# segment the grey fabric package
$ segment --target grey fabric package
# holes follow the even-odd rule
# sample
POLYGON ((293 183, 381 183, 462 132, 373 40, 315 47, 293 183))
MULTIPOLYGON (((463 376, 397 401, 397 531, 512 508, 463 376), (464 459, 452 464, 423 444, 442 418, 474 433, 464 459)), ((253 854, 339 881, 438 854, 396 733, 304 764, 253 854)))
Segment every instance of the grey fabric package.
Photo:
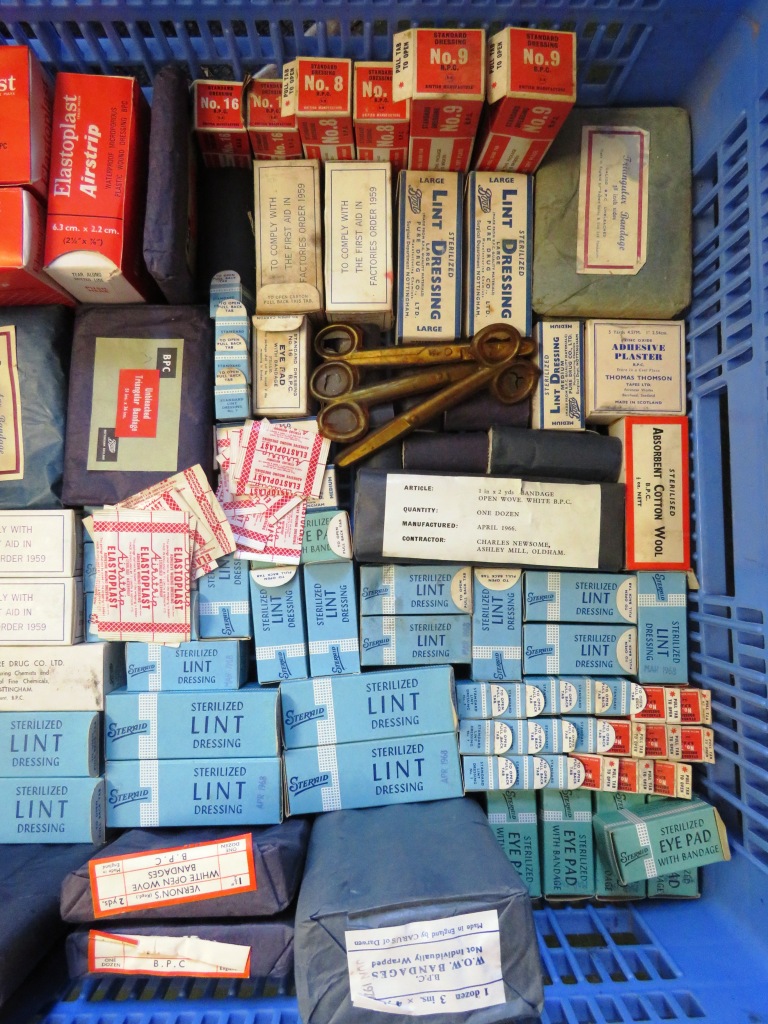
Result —
POLYGON ((0 343, 4 349, 0 358, 5 365, 9 354, 5 349, 10 340, 4 328, 12 327, 15 337, 18 391, 15 396, 0 392, 0 407, 5 419, 4 436, 10 436, 10 424, 14 417, 24 450, 18 456, 20 465, 15 472, 9 461, 7 444, 4 452, 6 465, 0 466, 0 508, 10 509, 33 508, 60 508, 63 470, 67 400, 67 381, 72 340, 72 311, 62 306, 39 307, 7 307, 0 309, 0 343), (21 479, 10 479, 19 472, 23 472, 21 479))
POLYGON ((194 303, 196 296, 194 269, 197 219, 196 210, 197 151, 191 138, 190 81, 185 71, 176 66, 165 66, 155 77, 153 85, 146 213, 143 242, 144 258, 148 269, 167 301, 172 304, 194 303))
MULTIPOLYGON (((236 920, 224 922, 194 921, 167 923, 127 922, 121 927, 99 925, 97 931, 103 934, 180 937, 191 936, 204 940, 241 946, 250 946, 249 977, 274 981, 284 981, 292 975, 294 956, 294 921, 286 917, 260 920, 236 920)), ((70 978, 75 979, 93 973, 89 968, 89 943, 90 929, 82 928, 69 933, 66 942, 66 956, 70 978)))
POLYGON ((213 418, 213 330, 207 307, 198 306, 116 305, 82 306, 76 313, 71 365, 63 492, 63 501, 70 505, 96 505, 113 504, 179 471, 199 463, 210 477, 213 418))
POLYGON ((413 1012, 398 1012, 397 1006, 409 1002, 429 1015, 430 1024, 510 1024, 537 1020, 543 1005, 543 981, 530 900, 524 885, 498 845, 478 804, 467 798, 321 814, 315 823, 296 912, 295 973, 299 1010, 303 1024, 379 1024, 386 1001, 386 1020, 398 1024, 414 1020, 413 1012), (480 962, 495 949, 500 963, 489 973, 480 962), (392 937, 391 928, 403 929, 392 937))
MULTIPOLYGON (((291 817, 281 824, 250 830, 257 889, 172 905, 133 910, 119 916, 119 920, 203 918, 267 917, 278 914, 290 904, 298 890, 311 827, 308 819, 291 817)), ((99 858, 123 856, 215 841, 243 833, 231 828, 135 829, 127 831, 98 854, 99 858)), ((60 909, 63 920, 74 923, 89 923, 95 921, 88 862, 86 861, 70 872, 64 880, 61 889, 60 909)), ((191 857, 185 863, 194 874, 194 861, 191 857)))

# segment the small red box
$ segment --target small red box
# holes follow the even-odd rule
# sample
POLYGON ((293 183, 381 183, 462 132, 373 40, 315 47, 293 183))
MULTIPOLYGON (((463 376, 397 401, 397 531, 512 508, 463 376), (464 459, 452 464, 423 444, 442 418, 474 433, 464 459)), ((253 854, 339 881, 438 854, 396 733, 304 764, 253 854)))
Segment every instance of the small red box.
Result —
POLYGON ((251 149, 243 115, 243 85, 238 82, 206 80, 195 80, 192 87, 193 101, 193 126, 204 163, 207 167, 233 167, 250 168, 252 160, 251 149))
POLYGON ((283 117, 281 109, 282 95, 282 79, 255 79, 250 81, 247 92, 247 129, 254 157, 258 160, 283 160, 303 157, 303 150, 299 130, 295 116, 283 117))
POLYGON ((0 306, 56 304, 75 305, 74 299, 47 276, 42 268, 45 232, 45 209, 32 193, 19 188, 0 188, 0 302, 0 306))
POLYGON ((25 46, 0 46, 0 186, 19 186, 30 189, 42 202, 46 201, 50 158, 52 103, 52 87, 42 67, 31 49, 25 46))
POLYGON ((282 85, 282 116, 296 118, 306 158, 327 161, 355 160, 355 152, 352 103, 352 61, 348 59, 335 59, 300 57, 284 66, 282 85))
POLYGON ((410 100, 394 101, 392 97, 393 62, 356 62, 354 66, 354 127, 358 160, 371 162, 388 161, 392 164, 393 177, 407 166, 410 125, 410 100))

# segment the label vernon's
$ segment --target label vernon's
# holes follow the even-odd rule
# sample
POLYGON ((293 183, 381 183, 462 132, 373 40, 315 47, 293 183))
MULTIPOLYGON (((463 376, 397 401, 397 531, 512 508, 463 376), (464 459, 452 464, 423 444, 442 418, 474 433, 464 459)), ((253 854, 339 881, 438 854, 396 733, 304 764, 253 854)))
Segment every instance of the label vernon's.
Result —
POLYGON ((513 563, 597 569, 600 544, 601 495, 599 485, 586 485, 525 482, 517 479, 431 476, 423 478, 410 475, 390 474, 387 480, 384 523, 383 556, 421 560, 471 561, 485 563, 513 563))

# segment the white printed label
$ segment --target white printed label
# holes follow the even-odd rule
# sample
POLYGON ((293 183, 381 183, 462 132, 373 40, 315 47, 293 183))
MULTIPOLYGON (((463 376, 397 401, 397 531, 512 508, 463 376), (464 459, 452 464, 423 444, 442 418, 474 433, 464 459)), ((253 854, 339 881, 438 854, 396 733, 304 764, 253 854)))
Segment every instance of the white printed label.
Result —
POLYGON ((16 352, 16 342, 15 327, 0 327, 0 481, 21 480, 24 476, 24 462, 21 408, 16 352))
POLYGON ((600 485, 537 483, 505 478, 445 477, 416 477, 412 475, 391 474, 387 478, 384 521, 383 556, 428 561, 473 561, 483 563, 516 563, 528 566, 544 565, 554 567, 597 568, 599 563, 601 504, 600 485))
POLYGON ((437 1013, 468 1012, 506 1002, 502 974, 498 912, 493 910, 393 927, 345 932, 351 998, 353 1006, 393 1014, 419 1016, 437 1013))
POLYGON ((91 931, 89 935, 89 968, 91 972, 172 976, 213 977, 226 976, 244 978, 249 976, 250 946, 200 939, 195 936, 184 936, 113 934, 91 931))
POLYGON ((648 176, 649 132, 633 127, 583 126, 582 133, 577 242, 577 274, 635 275, 645 265, 647 255, 648 176))

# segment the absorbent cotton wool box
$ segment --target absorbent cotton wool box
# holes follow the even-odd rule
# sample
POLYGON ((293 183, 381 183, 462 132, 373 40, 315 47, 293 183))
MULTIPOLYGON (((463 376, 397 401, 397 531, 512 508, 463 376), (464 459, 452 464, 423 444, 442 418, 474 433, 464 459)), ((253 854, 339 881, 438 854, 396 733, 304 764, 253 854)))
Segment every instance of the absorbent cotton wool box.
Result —
POLYGON ((28 712, 33 711, 103 711, 105 695, 126 682, 124 644, 104 642, 42 649, 35 653, 27 647, 3 647, 0 651, 0 711, 28 712))
POLYGON ((393 175, 407 167, 410 124, 410 100, 396 101, 392 100, 393 78, 393 62, 376 62, 354 61, 354 97, 353 108, 355 141, 358 160, 363 161, 385 161, 391 163, 393 175))
POLYGON ((491 831, 528 890, 530 896, 533 900, 542 896, 537 819, 536 793, 529 791, 506 790, 487 793, 485 799, 486 811, 491 831))
POLYGON ((595 675, 635 674, 637 666, 637 627, 586 624, 578 625, 527 623, 523 626, 524 675, 589 673, 595 675))
POLYGON ((306 316, 280 317, 253 317, 253 338, 252 403, 254 416, 272 419, 294 419, 306 416, 313 411, 314 401, 308 390, 311 334, 306 316))
POLYGON ((661 683, 667 685, 680 685, 688 682, 687 623, 686 619, 687 603, 687 581, 685 572, 639 572, 637 576, 638 598, 638 678, 641 683, 661 683))
POLYGON ((352 545, 348 512, 335 509, 308 511, 306 515, 300 562, 307 563, 345 561, 352 561, 352 545))
POLYGON ((361 663, 354 565, 350 560, 309 564, 304 566, 304 586, 310 671, 312 675, 336 675, 360 672, 361 663))
POLYGON ((254 162, 255 209, 259 211, 255 229, 256 253, 256 315, 289 315, 316 313, 322 311, 324 300, 322 254, 322 221, 320 199, 320 163, 316 160, 254 162))
POLYGON ((29 510, 0 510, 0 577, 26 577, 63 578, 81 575, 83 550, 80 520, 73 510, 52 510, 43 511, 29 510))
POLYGON ((415 566, 389 565, 360 566, 360 616, 377 615, 466 614, 472 612, 472 571, 469 567, 457 565, 433 565, 426 563, 415 566))
POLYGON ((432 733, 447 733, 456 727, 455 695, 452 669, 448 666, 433 666, 416 671, 401 669, 333 677, 325 676, 304 680, 294 680, 281 688, 281 701, 284 744, 286 748, 354 742, 376 738, 383 740, 432 733))
POLYGON ((402 171, 398 178, 397 340, 402 343, 417 342, 450 342, 461 335, 462 267, 463 174, 447 172, 402 171))
POLYGON ((20 645, 39 646, 80 644, 84 637, 82 578, 41 579, 13 578, 4 577, 0 581, 0 645, 20 645))
POLYGON ((243 108, 243 85, 239 82, 204 79, 192 82, 193 128, 205 166, 214 168, 229 167, 250 168, 252 157, 243 108))
POLYGON ((4 46, 0 54, 0 177, 0 186, 4 189, 14 185, 28 189, 41 201, 46 201, 49 168, 52 107, 52 88, 48 78, 31 47, 20 46, 4 46))
POLYGON ((306 678, 309 674, 309 666, 302 575, 302 570, 296 567, 250 570, 251 595, 257 676, 259 683, 266 684, 285 680, 306 678))
POLYGON ((572 623, 582 622, 637 623, 636 583, 634 575, 598 573, 570 573, 525 571, 524 612, 526 622, 549 622, 572 623))
POLYGON ((148 692, 167 690, 189 692, 236 689, 246 681, 248 666, 247 642, 238 640, 203 640, 186 642, 176 645, 165 645, 131 641, 125 645, 127 691, 148 692))
POLYGON ((252 634, 249 570, 247 562, 229 555, 219 561, 219 567, 198 580, 198 630, 201 639, 237 638, 249 638, 252 634))
POLYGON ((456 685, 458 712, 462 719, 486 719, 504 717, 520 719, 534 717, 542 713, 544 706, 544 695, 537 686, 520 683, 500 683, 465 681, 459 681, 456 685))
POLYGON ((0 803, 6 811, 0 820, 0 844, 38 843, 53 844, 72 843, 103 844, 105 836, 105 778, 70 777, 66 778, 49 776, 25 780, 15 779, 0 779, 0 803))
POLYGON ((583 430, 585 426, 584 393, 583 326, 582 321, 572 320, 566 321, 542 320, 534 326, 534 339, 537 346, 534 359, 541 372, 532 404, 531 427, 539 429, 572 430, 583 430))
POLYGON ((0 714, 0 778, 21 777, 95 777, 99 775, 101 748, 100 715, 94 711, 70 711, 45 714, 33 712, 8 712, 0 714))
POLYGON ((544 758, 538 756, 509 754, 504 756, 496 755, 462 755, 462 770, 464 778, 464 787, 466 792, 482 792, 514 790, 532 790, 539 789, 549 784, 551 777, 550 766, 544 758))
POLYGON ((592 830, 592 796, 590 792, 574 790, 553 791, 544 789, 539 795, 539 819, 542 856, 542 889, 545 897, 562 899, 592 897, 595 891, 594 864, 594 848, 592 830))
POLYGON ((471 618, 467 615, 424 615, 405 616, 364 616, 360 621, 361 662, 365 666, 390 665, 467 664, 471 661, 471 618))
POLYGON ((247 92, 246 128, 255 160, 275 160, 300 159, 304 155, 298 126, 295 115, 284 117, 281 110, 282 98, 282 79, 255 78, 249 82, 247 92))
POLYGON ((354 161, 355 154, 352 102, 352 61, 348 59, 298 57, 285 65, 283 70, 281 112, 284 117, 295 116, 305 154, 308 158, 323 161, 354 161))
POLYGON ((531 254, 533 203, 533 178, 522 174, 478 171, 472 171, 467 176, 465 204, 466 230, 466 262, 464 312, 464 336, 471 337, 482 328, 500 323, 514 326, 524 338, 531 334, 531 254))
POLYGON ((282 818, 281 758, 249 758, 239 757, 202 762, 198 759, 106 761, 107 826, 117 828, 171 827, 197 825, 257 825, 278 823, 282 818))
MULTIPOLYGON (((646 895, 646 881, 640 880, 626 885, 620 883, 612 863, 603 859, 596 851, 595 860, 595 895, 598 900, 610 902, 643 899, 646 895)), ((619 792, 613 793, 603 793, 595 792, 593 796, 593 814, 599 814, 603 811, 620 810, 625 809, 632 811, 645 806, 645 796, 619 792)))
POLYGON ((144 760, 193 758, 198 760, 240 757, 255 758, 277 757, 281 753, 278 692, 276 688, 266 689, 250 683, 231 696, 211 693, 195 694, 166 692, 138 693, 122 688, 107 697, 105 717, 105 756, 107 760, 144 760))
POLYGON ((545 748, 546 740, 545 723, 530 722, 526 720, 502 719, 485 720, 468 719, 459 721, 459 752, 464 755, 476 754, 493 755, 522 755, 535 754, 545 748))
POLYGON ((75 302, 68 293, 47 276, 43 269, 43 257, 45 233, 45 207, 33 194, 20 187, 6 187, 0 189, 0 221, 3 225, 3 234, 0 240, 0 286, 3 306, 11 305, 16 306, 59 304, 72 306, 75 302))
POLYGON ((445 799, 463 795, 460 766, 455 732, 426 735, 390 740, 373 740, 288 749, 284 753, 284 762, 288 811, 292 814, 314 813, 349 808, 445 799))
POLYGON ((389 330, 393 324, 393 284, 391 167, 388 163, 328 162, 324 169, 326 315, 330 322, 366 324, 389 330))
POLYGON ((475 569, 473 571, 472 648, 471 674, 473 679, 480 681, 498 681, 522 679, 522 574, 520 570, 492 569, 475 569))

